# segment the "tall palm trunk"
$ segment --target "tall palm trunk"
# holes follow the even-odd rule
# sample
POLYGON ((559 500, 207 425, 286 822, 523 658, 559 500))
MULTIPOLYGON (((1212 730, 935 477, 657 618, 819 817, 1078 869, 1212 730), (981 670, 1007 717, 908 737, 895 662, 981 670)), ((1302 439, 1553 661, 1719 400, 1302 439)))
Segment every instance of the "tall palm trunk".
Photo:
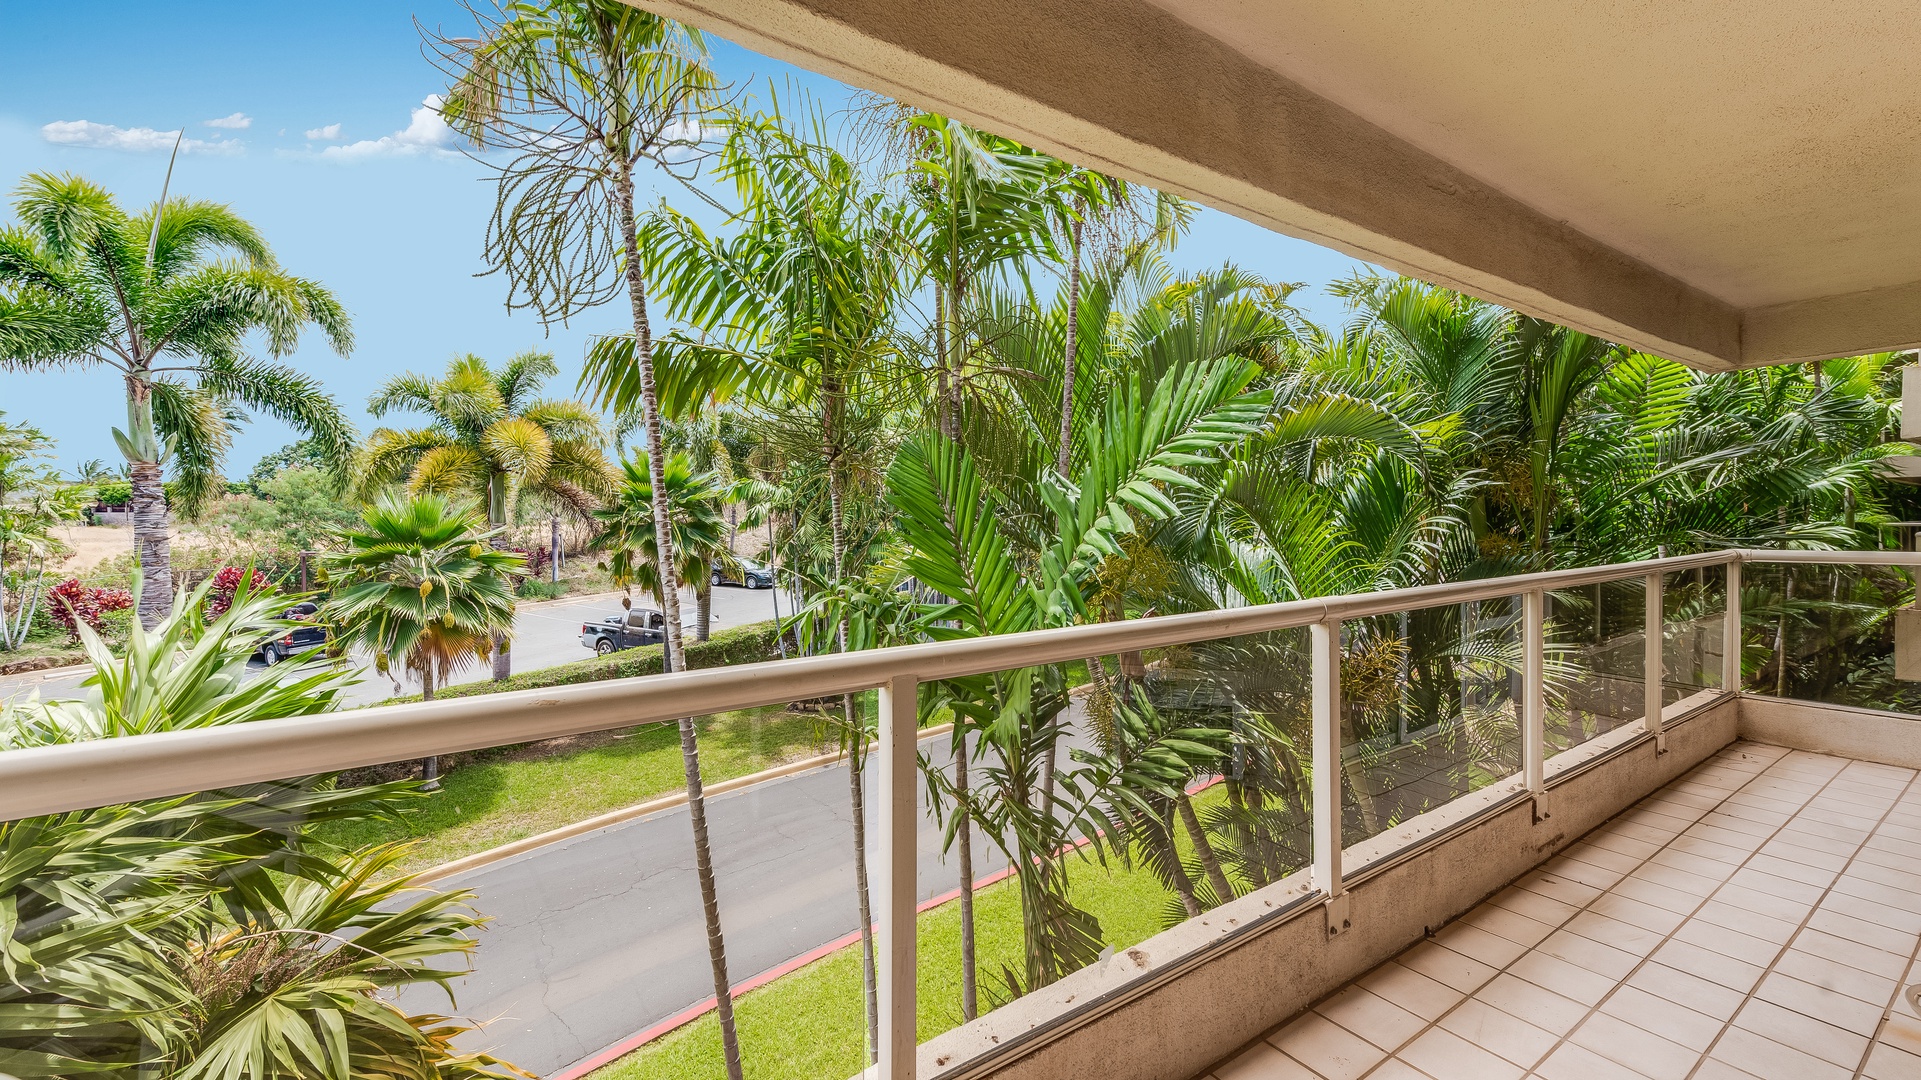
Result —
POLYGON ((1157 820, 1157 834, 1150 839, 1162 847, 1169 874, 1187 917, 1192 918, 1199 916, 1203 910, 1196 895, 1193 884, 1179 855, 1173 825, 1175 810, 1170 802, 1161 818, 1157 820))
POLYGON ((711 573, 707 578, 695 584, 696 600, 696 625, 695 636, 697 641, 704 642, 710 640, 711 626, 712 600, 713 595, 711 573))
MULTIPOLYGON (((677 576, 670 525, 661 419, 651 352, 651 336, 645 297, 645 284, 637 246, 631 166, 622 161, 616 175, 618 210, 633 322, 635 360, 639 369, 646 445, 649 457, 657 549, 656 556, 662 591, 665 641, 663 670, 671 671, 684 665, 677 576)), ((726 1071, 730 1080, 742 1080, 742 1068, 705 811, 697 732, 691 716, 679 719, 684 774, 717 1008, 716 1013, 721 1030, 726 1071)))
MULTIPOLYGON (((1064 479, 1068 478, 1071 462, 1073 404, 1077 366, 1077 339, 1080 284, 1080 263, 1083 229, 1079 214, 1081 207, 1077 199, 1076 209, 1077 213, 1071 229, 1072 236, 1067 298, 1061 415, 1055 471, 1064 479)), ((1052 742, 1047 749, 1042 770, 1042 814, 1048 817, 1053 813, 1058 750, 1058 742, 1052 742)), ((1095 661, 1090 659, 1088 663, 1091 671, 1095 661)))
POLYGON ((1220 862, 1194 809, 1191 799, 1185 792, 1176 799, 1176 808, 1188 833, 1209 884, 1216 895, 1216 903, 1221 904, 1233 899, 1236 894, 1225 875, 1220 862))
POLYGON ((170 517, 165 495, 158 442, 153 423, 151 386, 143 375, 127 378, 129 430, 122 447, 128 458, 135 547, 141 579, 138 612, 143 628, 151 630, 171 613, 174 596, 170 559, 170 517))
MULTIPOLYGON (((953 728, 956 811, 962 815, 962 825, 958 832, 958 858, 963 1020, 972 1020, 978 1016, 978 1000, 974 895, 975 878, 971 837, 971 803, 968 768, 969 746, 964 722, 957 720, 953 728)), ((958 338, 956 286, 936 289, 936 343, 939 359, 938 416, 941 433, 951 439, 959 439, 959 414, 951 396, 957 387, 957 371, 950 381, 949 365, 957 367, 958 338)))
MULTIPOLYGON (((866 856, 864 794, 865 725, 859 715, 852 694, 842 695, 843 721, 849 736, 850 811, 852 816, 856 885, 863 955, 863 988, 867 1016, 868 1062, 878 1061, 879 1022, 873 914, 866 856)), ((831 553, 834 582, 838 587, 845 575, 844 501, 838 466, 840 454, 838 414, 840 385, 823 357, 822 402, 822 434, 829 496, 831 553)), ((838 650, 847 651, 846 623, 843 619, 835 631, 838 650)))
MULTIPOLYGON (((422 760, 422 770, 423 790, 433 791, 440 789, 438 755, 430 755, 422 760)), ((432 664, 430 663, 421 667, 422 701, 433 701, 435 694, 435 674, 432 664)))
MULTIPOLYGON (((489 478, 487 490, 487 509, 490 529, 503 530, 506 523, 506 475, 497 471, 489 478)), ((510 635, 505 631, 496 629, 492 635, 492 679, 498 683, 511 677, 510 635)), ((507 539, 503 532, 497 530, 490 543, 497 550, 507 550, 507 539)))

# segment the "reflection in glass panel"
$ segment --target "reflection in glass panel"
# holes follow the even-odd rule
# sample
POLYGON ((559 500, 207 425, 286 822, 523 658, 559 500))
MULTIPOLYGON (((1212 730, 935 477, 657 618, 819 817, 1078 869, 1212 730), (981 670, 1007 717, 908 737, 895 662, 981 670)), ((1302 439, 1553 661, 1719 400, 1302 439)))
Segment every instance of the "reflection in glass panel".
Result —
POLYGON ((1547 595, 1545 641, 1548 684, 1545 736, 1549 756, 1641 719, 1645 710, 1645 578, 1636 577, 1552 592, 1547 595))
POLYGON ((1913 568, 1903 567, 1748 563, 1743 567, 1743 667, 1747 692, 1857 707, 1921 714, 1921 610, 1916 610, 1913 568))
POLYGON ((1721 688, 1723 645, 1726 623, 1726 566, 1711 566, 1665 574, 1663 594, 1665 634, 1664 638, 1663 703, 1671 704, 1700 691, 1721 688))
POLYGON ((1522 665, 1520 596, 1434 607, 1343 623, 1341 731, 1345 844, 1352 845, 1471 792, 1511 776, 1520 770, 1519 705, 1522 665))

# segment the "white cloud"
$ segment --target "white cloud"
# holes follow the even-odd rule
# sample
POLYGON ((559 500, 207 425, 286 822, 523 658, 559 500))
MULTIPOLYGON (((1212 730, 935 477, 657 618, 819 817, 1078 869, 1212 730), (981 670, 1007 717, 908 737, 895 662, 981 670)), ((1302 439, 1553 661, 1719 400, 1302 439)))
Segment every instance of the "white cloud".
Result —
POLYGON ((333 123, 320 127, 306 130, 304 134, 308 140, 321 141, 335 141, 341 137, 342 127, 341 123, 333 123))
MULTIPOLYGON (((50 122, 41 128, 42 137, 49 143, 132 152, 171 151, 181 130, 161 131, 145 127, 126 128, 84 120, 50 122)), ((179 145, 183 153, 236 154, 242 152, 243 144, 235 140, 221 139, 210 141, 183 138, 179 145)))
POLYGON ((253 122, 252 118, 241 112, 237 111, 228 116, 204 121, 205 126, 222 129, 241 130, 249 128, 253 122))
POLYGON ((453 156, 460 141, 438 113, 441 97, 432 93, 424 99, 422 105, 413 109, 407 128, 376 140, 363 140, 349 144, 327 147, 322 152, 323 157, 341 160, 355 160, 378 156, 453 156))

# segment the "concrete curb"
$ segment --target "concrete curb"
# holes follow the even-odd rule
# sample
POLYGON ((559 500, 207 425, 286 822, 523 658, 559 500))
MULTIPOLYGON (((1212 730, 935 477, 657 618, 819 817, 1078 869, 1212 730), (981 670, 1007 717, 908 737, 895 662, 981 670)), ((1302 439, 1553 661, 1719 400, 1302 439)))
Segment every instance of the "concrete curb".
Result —
MULTIPOLYGON (((429 868, 414 877, 412 884, 427 885, 467 871, 490 865, 524 853, 634 819, 687 804, 687 795, 684 790, 624 807, 429 868)), ((837 752, 790 762, 759 772, 706 785, 703 794, 709 797, 725 794, 758 784, 833 765, 844 759, 844 753, 837 752)), ((917 741, 943 734, 952 729, 950 723, 920 730, 917 741)))

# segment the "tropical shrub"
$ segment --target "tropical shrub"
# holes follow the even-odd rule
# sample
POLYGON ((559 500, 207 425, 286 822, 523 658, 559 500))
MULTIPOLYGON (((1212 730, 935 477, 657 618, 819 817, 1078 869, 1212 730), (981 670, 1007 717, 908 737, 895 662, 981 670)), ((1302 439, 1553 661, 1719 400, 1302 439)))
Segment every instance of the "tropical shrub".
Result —
MULTIPOLYGON (((469 683, 438 690, 435 698, 461 697, 516 690, 545 688, 657 674, 662 672, 662 647, 651 645, 519 674, 501 682, 469 683)), ((772 620, 723 630, 706 641, 686 643, 687 666, 691 669, 761 662, 778 658, 777 627, 772 620)))
POLYGON ((130 504, 132 492, 131 485, 127 480, 111 480, 96 484, 95 489, 96 499, 100 504, 111 507, 124 507, 130 504))
MULTIPOLYGON (((471 931, 481 923, 464 893, 424 893, 393 869, 399 849, 340 850, 314 839, 313 825, 394 812, 417 795, 407 783, 345 790, 325 776, 0 823, 0 948, 8 976, 0 982, 0 1074, 31 1080, 100 1075, 179 1080, 298 1080, 320 1076, 477 1080, 519 1072, 486 1055, 458 1052, 450 1043, 464 1028, 437 1014, 407 1015, 391 1000, 394 988, 417 982, 448 983, 472 949, 471 931)), ((79 629, 96 670, 82 699, 0 705, 0 750, 323 713, 333 709, 351 674, 283 665, 243 679, 254 645, 281 626, 272 616, 285 600, 240 585, 226 614, 208 621, 206 582, 150 632, 133 626, 131 645, 116 653, 84 624, 79 629)))
POLYGON ((76 641, 81 638, 81 624, 98 631, 105 617, 110 613, 133 607, 134 597, 128 589, 113 587, 90 587, 83 584, 75 577, 61 582, 48 591, 48 610, 76 641))
POLYGON ((217 571, 208 581, 209 586, 205 603, 207 618, 217 618, 227 612, 231 607, 237 592, 244 588, 249 592, 263 592, 271 588, 266 575, 251 566, 246 568, 227 566, 217 571))

